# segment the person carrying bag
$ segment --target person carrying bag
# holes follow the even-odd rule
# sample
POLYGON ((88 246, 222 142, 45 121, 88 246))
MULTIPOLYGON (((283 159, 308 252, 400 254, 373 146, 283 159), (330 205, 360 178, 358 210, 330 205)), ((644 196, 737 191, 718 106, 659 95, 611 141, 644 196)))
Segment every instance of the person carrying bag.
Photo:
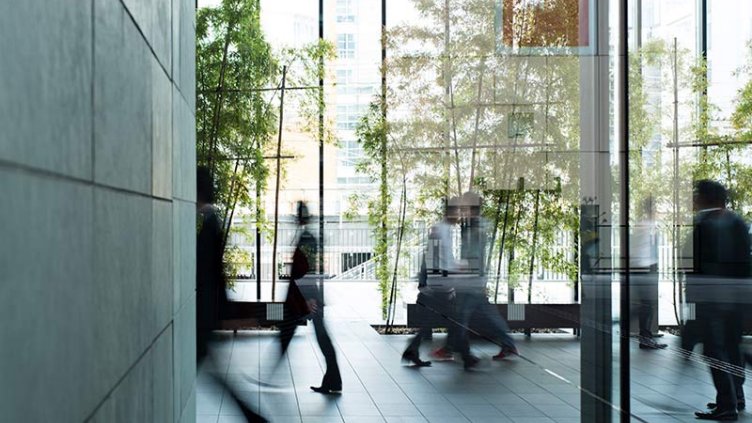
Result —
POLYGON ((323 298, 315 282, 321 277, 313 274, 311 264, 316 262, 319 253, 316 238, 304 227, 311 221, 307 206, 302 202, 298 202, 297 209, 297 223, 303 230, 297 242, 293 258, 291 277, 285 304, 289 316, 280 326, 280 345, 281 349, 280 362, 286 352, 293 337, 299 321, 304 318, 311 320, 315 330, 316 338, 326 362, 326 370, 321 385, 318 387, 310 386, 313 391, 325 394, 339 393, 342 389, 342 382, 335 351, 323 319, 323 298))

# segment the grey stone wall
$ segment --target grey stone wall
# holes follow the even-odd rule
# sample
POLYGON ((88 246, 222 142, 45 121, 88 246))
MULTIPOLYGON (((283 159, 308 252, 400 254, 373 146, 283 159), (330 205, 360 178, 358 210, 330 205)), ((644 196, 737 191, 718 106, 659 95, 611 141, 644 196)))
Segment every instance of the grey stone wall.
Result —
POLYGON ((0 2, 0 238, 0 422, 195 422, 195 51, 194 0, 25 0, 0 2))

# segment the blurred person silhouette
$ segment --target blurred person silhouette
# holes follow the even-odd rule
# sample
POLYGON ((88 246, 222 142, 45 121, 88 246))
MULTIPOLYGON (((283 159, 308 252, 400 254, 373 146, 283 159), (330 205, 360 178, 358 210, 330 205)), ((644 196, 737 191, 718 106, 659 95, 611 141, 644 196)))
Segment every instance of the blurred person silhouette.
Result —
POLYGON ((639 330, 639 348, 644 349, 661 349, 666 348, 668 344, 658 343, 654 339, 657 335, 652 333, 657 305, 657 295, 659 275, 658 270, 658 237, 653 198, 649 196, 640 205, 640 212, 641 218, 633 227, 630 240, 630 263, 632 308, 637 311, 639 330))
POLYGON ((749 227, 740 216, 726 208, 728 197, 727 191, 723 185, 715 181, 701 180, 694 184, 694 202, 695 216, 692 235, 692 270, 687 276, 687 301, 695 304, 696 318, 705 355, 710 359, 710 369, 716 392, 715 403, 708 403, 708 410, 694 413, 698 419, 731 421, 738 419, 738 411, 746 406, 743 389, 744 371, 740 348, 743 319, 743 304, 739 303, 745 296, 751 271, 749 227))
POLYGON ((218 210, 214 204, 214 180, 208 168, 201 167, 197 168, 197 212, 196 277, 196 324, 197 358, 198 366, 207 368, 210 376, 221 386, 225 388, 231 397, 237 404, 248 422, 263 422, 267 421, 246 405, 224 378, 214 373, 214 366, 212 362, 212 332, 220 328, 220 320, 229 303, 226 294, 226 277, 223 264, 223 241, 222 222, 218 210))
POLYGON ((300 319, 310 319, 313 324, 318 344, 325 358, 326 368, 321 385, 317 387, 311 386, 312 390, 319 393, 328 394, 340 393, 342 389, 342 381, 335 350, 324 322, 323 309, 324 305, 323 296, 317 285, 321 275, 316 275, 314 268, 318 260, 318 244, 316 239, 306 226, 310 223, 311 217, 305 202, 299 201, 297 205, 297 223, 302 231, 298 237, 294 254, 291 274, 291 278, 285 303, 291 317, 287 318, 278 325, 280 330, 280 363, 287 351, 300 319))
POLYGON ((500 352, 492 358, 495 360, 500 360, 519 353, 509 333, 509 326, 496 307, 489 302, 487 294, 487 279, 485 267, 485 252, 488 235, 488 224, 480 213, 482 198, 475 192, 465 192, 460 199, 461 251, 462 269, 454 276, 457 295, 457 331, 456 342, 466 370, 476 366, 480 360, 470 352, 469 332, 483 334, 501 347, 500 352), (471 327, 471 321, 483 321, 485 325, 475 328, 471 327))
POLYGON ((433 327, 447 327, 447 338, 444 346, 432 352, 433 356, 440 360, 449 360, 453 358, 454 337, 457 333, 453 323, 454 288, 443 282, 450 272, 454 272, 457 266, 454 259, 452 233, 452 229, 458 220, 457 200, 456 196, 445 203, 442 219, 429 228, 427 240, 418 277, 419 294, 416 302, 420 307, 419 321, 420 325, 418 333, 412 338, 402 356, 402 360, 410 362, 419 367, 431 366, 431 362, 421 360, 419 351, 422 341, 432 338, 433 327))
POLYGON ((431 292, 426 282, 427 276, 427 272, 425 260, 423 260, 418 276, 418 287, 419 291, 416 304, 426 308, 420 314, 418 331, 409 343, 402 355, 402 360, 408 362, 413 363, 414 366, 423 367, 431 366, 431 361, 425 361, 420 358, 420 348, 422 341, 431 339, 435 320, 441 318, 432 316, 435 310, 441 310, 446 314, 445 303, 434 299, 435 294, 431 292))

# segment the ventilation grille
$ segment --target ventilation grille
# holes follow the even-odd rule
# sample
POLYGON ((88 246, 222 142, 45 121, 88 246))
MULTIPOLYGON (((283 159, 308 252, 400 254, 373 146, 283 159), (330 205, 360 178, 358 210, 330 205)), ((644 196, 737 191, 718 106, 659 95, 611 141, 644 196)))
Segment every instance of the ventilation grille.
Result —
POLYGON ((280 303, 271 303, 266 305, 266 321, 279 321, 283 320, 284 308, 284 304, 280 303))
POLYGON ((508 304, 508 321, 525 321, 525 304, 508 304))

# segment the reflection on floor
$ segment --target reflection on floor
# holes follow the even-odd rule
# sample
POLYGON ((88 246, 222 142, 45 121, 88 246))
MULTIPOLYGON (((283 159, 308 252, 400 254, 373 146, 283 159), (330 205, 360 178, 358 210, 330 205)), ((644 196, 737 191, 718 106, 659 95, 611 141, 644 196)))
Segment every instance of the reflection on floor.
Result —
MULTIPOLYGON (((361 320, 341 313, 334 307, 327 310, 330 330, 336 345, 345 389, 341 396, 324 396, 310 391, 309 386, 320 384, 324 359, 319 353, 311 326, 301 328, 295 336, 288 356, 273 379, 268 375, 277 357, 276 332, 254 332, 224 333, 215 364, 243 392, 241 397, 273 422, 513 422, 560 423, 579 422, 580 392, 577 387, 579 380, 579 340, 569 334, 536 334, 530 340, 515 334, 523 357, 499 362, 489 360, 498 350, 491 344, 475 343, 474 350, 485 359, 482 368, 473 372, 464 372, 460 363, 450 362, 434 363, 432 367, 417 369, 401 365, 400 356, 408 337, 400 335, 379 335, 361 320), (282 386, 269 387, 251 383, 245 375, 257 380, 269 381, 282 386)), ((713 399, 714 392, 708 369, 703 365, 682 359, 677 353, 677 338, 668 335, 663 339, 671 345, 666 351, 640 351, 634 344, 632 377, 633 413, 644 422, 693 422, 693 411, 713 399)), ((199 423, 243 422, 235 405, 206 376, 206 368, 199 371, 197 411, 199 423)), ((752 421, 752 413, 741 415, 740 421, 752 421)), ((436 335, 433 343, 439 346, 444 335, 436 335)))

